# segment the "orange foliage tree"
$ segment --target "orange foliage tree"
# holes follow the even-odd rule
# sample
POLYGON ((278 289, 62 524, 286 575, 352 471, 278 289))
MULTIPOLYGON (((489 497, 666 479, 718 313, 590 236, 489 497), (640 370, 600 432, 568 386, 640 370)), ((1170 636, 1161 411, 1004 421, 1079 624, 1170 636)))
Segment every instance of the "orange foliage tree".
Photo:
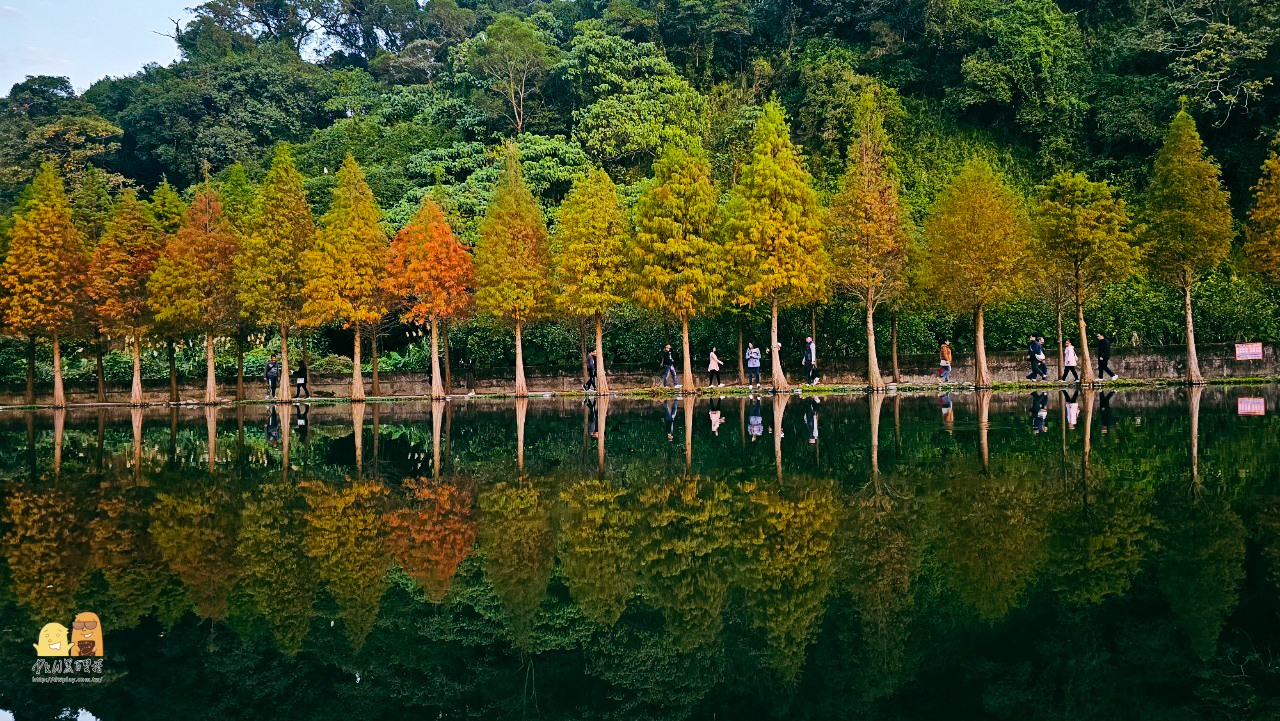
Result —
POLYGON ((401 320, 406 323, 420 324, 429 321, 431 326, 431 377, 433 398, 443 398, 445 394, 439 360, 439 325, 441 321, 459 316, 468 309, 472 301, 471 291, 475 281, 475 266, 470 253, 456 238, 440 206, 424 195, 419 209, 409 224, 400 230, 391 244, 386 275, 383 282, 386 291, 398 298, 403 305, 401 320))
POLYGON ((421 585, 433 601, 440 602, 448 591, 457 568, 473 549, 476 538, 476 526, 473 513, 474 493, 469 483, 437 483, 425 478, 406 479, 406 486, 411 489, 413 506, 388 512, 385 517, 390 533, 391 548, 397 560, 408 575, 421 585))

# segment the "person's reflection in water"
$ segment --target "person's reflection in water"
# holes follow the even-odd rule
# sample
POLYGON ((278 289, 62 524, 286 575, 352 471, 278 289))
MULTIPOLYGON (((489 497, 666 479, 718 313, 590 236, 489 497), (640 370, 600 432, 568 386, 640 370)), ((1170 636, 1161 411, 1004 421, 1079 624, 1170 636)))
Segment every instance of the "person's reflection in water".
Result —
POLYGON ((668 441, 673 441, 675 422, 677 411, 677 407, 674 400, 668 400, 663 402, 664 413, 667 432, 667 437, 668 441))
POLYGON ((1048 392, 1032 392, 1031 397, 1032 402, 1031 409, 1031 428, 1033 434, 1038 434, 1046 431, 1047 427, 1047 418, 1048 392))
POLYGON ((711 407, 709 411, 709 416, 711 424, 711 428, 714 435, 718 436, 718 430, 720 426, 724 421, 720 405, 720 398, 711 400, 711 407))
POLYGON ((1077 423, 1080 409, 1078 400, 1080 391, 1078 387, 1073 387, 1069 393, 1066 389, 1060 391, 1065 404, 1067 425, 1069 429, 1074 429, 1077 423))
POLYGON ((752 396, 750 401, 748 413, 748 432, 753 442, 763 435, 763 423, 760 398, 756 396, 752 396))
POLYGON ((598 422, 596 402, 594 398, 587 398, 583 401, 587 409, 587 423, 589 435, 593 439, 598 438, 598 422))
POLYGON ((1101 433, 1107 434, 1113 421, 1113 413, 1110 404, 1111 399, 1115 392, 1113 390, 1099 394, 1099 398, 1101 433))
POLYGON ((954 410, 953 401, 950 393, 945 393, 940 397, 942 421, 945 427, 948 432, 953 432, 954 428, 954 410))
POLYGON ((268 442, 273 448, 279 445, 281 438, 280 418, 275 404, 271 404, 269 415, 265 427, 265 435, 268 442))
POLYGON ((818 419, 818 407, 820 403, 820 399, 816 397, 810 397, 805 411, 804 420, 810 435, 809 444, 817 444, 819 432, 818 419))
POLYGON ((309 431, 308 417, 310 404, 295 404, 296 419, 295 422, 299 442, 305 445, 307 443, 309 431))

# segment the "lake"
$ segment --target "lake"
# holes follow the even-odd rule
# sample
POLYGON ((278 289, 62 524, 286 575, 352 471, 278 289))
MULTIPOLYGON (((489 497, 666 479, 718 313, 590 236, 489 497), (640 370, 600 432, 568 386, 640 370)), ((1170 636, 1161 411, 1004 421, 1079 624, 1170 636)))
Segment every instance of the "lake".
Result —
POLYGON ((23 719, 53 719, 81 708, 101 719, 518 719, 1280 719, 1280 387, 993 393, 637 399, 418 402, 9 412, 0 416, 0 471, 6 488, 2 524, 0 707, 23 719), (46 623, 67 626, 83 611, 98 615, 105 654, 97 668, 34 654, 46 623))

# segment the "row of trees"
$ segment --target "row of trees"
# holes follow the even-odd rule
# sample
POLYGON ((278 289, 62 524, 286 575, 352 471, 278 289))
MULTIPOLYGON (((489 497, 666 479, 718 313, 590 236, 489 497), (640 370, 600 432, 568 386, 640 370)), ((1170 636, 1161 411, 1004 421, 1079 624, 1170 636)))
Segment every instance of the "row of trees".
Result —
MULTIPOLYGON (((1060 334, 1063 307, 1074 307, 1082 363, 1090 366, 1084 303, 1109 283, 1125 279, 1143 264, 1185 293, 1188 382, 1202 383, 1196 356, 1190 292, 1198 277, 1224 260, 1237 233, 1216 164, 1207 157, 1190 114, 1181 110, 1171 124, 1135 219, 1109 183, 1064 171, 1039 188, 1034 211, 987 160, 971 156, 943 191, 917 234, 901 201, 892 143, 885 129, 883 88, 863 91, 846 173, 828 207, 822 208, 779 102, 767 103, 750 133, 750 156, 722 201, 699 143, 668 144, 630 212, 608 174, 597 167, 578 177, 558 210, 553 234, 525 180, 514 143, 505 144, 503 175, 495 186, 473 253, 456 238, 445 210, 427 194, 414 217, 389 240, 374 193, 350 153, 337 173, 332 200, 317 225, 288 145, 280 145, 256 194, 241 168, 233 167, 219 191, 209 179, 195 188, 188 208, 166 183, 145 203, 127 188, 111 203, 97 242, 79 231, 55 167, 43 167, 14 214, 0 309, 10 332, 50 338, 54 349, 54 405, 64 405, 59 345, 66 336, 124 337, 133 354, 133 403, 141 403, 141 338, 205 337, 208 403, 217 402, 213 342, 264 327, 278 330, 283 378, 289 376, 288 338, 292 330, 338 323, 355 333, 351 399, 365 398, 361 369, 362 332, 393 313, 403 322, 432 327, 432 397, 444 396, 438 356, 440 325, 477 308, 515 327, 517 396, 526 395, 521 334, 528 323, 559 313, 594 319, 596 353, 603 358, 602 319, 610 309, 628 300, 671 316, 682 325, 683 385, 694 388, 688 326, 690 318, 719 308, 769 308, 772 348, 778 348, 778 308, 818 303, 835 287, 865 304, 869 386, 884 388, 876 350, 874 314, 878 306, 936 306, 975 316, 976 385, 988 387, 983 310, 1022 292, 1044 293, 1057 301, 1060 334)), ((1275 280, 1280 263, 1280 159, 1272 152, 1256 190, 1246 253, 1275 280)), ((787 388, 779 353, 771 354, 773 385, 787 388)), ((597 363, 597 388, 606 392, 605 363, 597 363)))

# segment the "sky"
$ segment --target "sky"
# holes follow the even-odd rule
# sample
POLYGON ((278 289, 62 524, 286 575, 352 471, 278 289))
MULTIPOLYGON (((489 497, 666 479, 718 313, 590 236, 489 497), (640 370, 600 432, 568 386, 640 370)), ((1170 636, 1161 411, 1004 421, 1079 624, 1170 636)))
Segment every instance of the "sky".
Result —
POLYGON ((133 74, 150 62, 167 65, 178 57, 174 40, 156 33, 173 34, 173 24, 169 18, 184 21, 190 17, 184 8, 200 4, 198 0, 0 0, 0 96, 7 95, 13 84, 23 81, 27 75, 69 76, 76 91, 81 92, 106 75, 116 77, 133 74))

